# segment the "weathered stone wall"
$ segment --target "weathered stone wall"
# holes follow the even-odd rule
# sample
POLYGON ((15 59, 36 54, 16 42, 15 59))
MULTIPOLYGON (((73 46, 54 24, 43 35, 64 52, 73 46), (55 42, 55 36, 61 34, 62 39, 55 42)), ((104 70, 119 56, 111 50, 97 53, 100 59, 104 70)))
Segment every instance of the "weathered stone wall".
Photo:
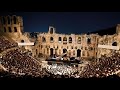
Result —
MULTIPOLYGON (((112 49, 102 48, 99 48, 98 45, 105 45, 114 46, 113 43, 117 43, 116 47, 117 46, 119 46, 120 49, 120 24, 117 25, 116 30, 116 34, 112 35, 108 35, 100 36, 97 34, 89 34, 91 35, 83 34, 78 34, 80 35, 72 34, 64 34, 56 33, 56 28, 49 26, 49 28, 48 32, 44 33, 40 33, 39 32, 37 40, 36 38, 31 38, 29 32, 24 32, 23 29, 23 21, 22 17, 13 15, 14 16, 1 16, 0 19, 0 35, 4 35, 9 37, 13 39, 15 41, 19 43, 21 42, 26 43, 34 42, 35 44, 32 46, 24 46, 25 48, 30 50, 31 52, 32 50, 33 56, 34 56, 38 57, 40 54, 44 54, 44 55, 48 56, 52 54, 54 54, 61 55, 66 49, 68 57, 69 56, 72 56, 77 57, 75 56, 82 57, 101 57, 101 55, 109 55, 116 50, 112 49), (43 40, 44 39, 46 40, 43 40)), ((118 51, 119 53, 119 50, 118 51)))
POLYGON ((63 53, 63 49, 66 49, 68 53, 68 55, 76 57, 76 56, 81 57, 96 57, 97 53, 97 45, 98 37, 97 39, 98 35, 97 34, 93 34, 89 35, 85 34, 81 35, 83 34, 79 35, 71 34, 70 35, 66 34, 59 34, 55 32, 56 30, 55 28, 50 26, 49 29, 48 33, 40 33, 38 36, 38 42, 39 42, 36 47, 36 52, 37 50, 36 54, 39 55, 37 54, 42 53, 46 55, 51 55, 51 49, 53 49, 53 54, 61 55, 63 53), (87 42, 88 37, 90 40, 89 45, 87 42), (51 30, 50 32, 51 28, 53 28, 53 32, 53 33, 49 33, 52 32, 51 30), (49 40, 52 38, 54 40, 49 40), (61 38, 61 41, 58 39, 61 38), (42 40, 45 39, 44 41, 42 40), (66 41, 65 39, 66 37, 66 41))
MULTIPOLYGON (((10 38, 18 43, 21 43, 19 42, 23 41, 27 43, 31 42, 30 41, 30 38, 29 38, 27 33, 23 33, 23 21, 22 17, 13 15, 14 16, 4 16, 0 17, 0 34, 5 36, 9 38, 10 38)), ((26 49, 30 49, 32 52, 31 46, 25 46, 26 49)))

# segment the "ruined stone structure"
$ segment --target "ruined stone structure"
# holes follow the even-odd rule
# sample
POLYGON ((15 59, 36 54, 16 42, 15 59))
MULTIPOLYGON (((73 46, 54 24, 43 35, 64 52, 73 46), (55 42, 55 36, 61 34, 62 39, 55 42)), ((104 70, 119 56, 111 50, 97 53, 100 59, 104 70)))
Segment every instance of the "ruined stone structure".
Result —
POLYGON ((97 53, 97 43, 98 37, 97 39, 97 34, 93 34, 89 35, 85 34, 81 35, 69 34, 71 35, 66 34, 62 34, 56 33, 56 29, 54 27, 50 26, 48 32, 46 33, 39 33, 38 36, 38 43, 36 45, 36 54, 39 55, 39 53, 44 53, 46 55, 54 55, 52 54, 61 55, 62 53, 66 53, 66 51, 68 56, 79 57, 96 57, 97 53))
MULTIPOLYGON (((31 39, 29 37, 29 33, 25 32, 24 34, 23 27, 23 21, 22 17, 18 16, 14 16, 16 15, 12 16, 1 16, 0 19, 0 35, 2 35, 3 37, 3 35, 9 38, 10 39, 11 39, 17 42, 18 43, 22 43, 20 42, 25 43, 23 42, 27 43, 30 43, 31 41, 30 42, 31 39)), ((31 50, 32 52, 32 50, 31 46, 26 45, 25 48, 31 50)))
POLYGON ((23 31, 23 22, 22 17, 13 15, 15 16, 4 16, 0 17, 0 35, 3 35, 8 37, 17 42, 19 46, 29 50, 31 51, 33 56, 38 57, 42 54, 46 55, 47 56, 54 55, 52 54, 60 55, 67 52, 67 55, 72 57, 85 57, 90 58, 95 57, 101 57, 101 55, 106 55, 104 54, 110 55, 111 52, 118 51, 119 53, 120 41, 120 25, 118 24, 116 28, 116 34, 112 35, 107 35, 101 36, 97 34, 78 34, 80 35, 73 34, 67 35, 69 34, 64 34, 56 33, 56 28, 52 27, 54 26, 49 26, 48 31, 49 32, 43 33, 39 32, 36 37, 31 37, 31 34, 23 31))

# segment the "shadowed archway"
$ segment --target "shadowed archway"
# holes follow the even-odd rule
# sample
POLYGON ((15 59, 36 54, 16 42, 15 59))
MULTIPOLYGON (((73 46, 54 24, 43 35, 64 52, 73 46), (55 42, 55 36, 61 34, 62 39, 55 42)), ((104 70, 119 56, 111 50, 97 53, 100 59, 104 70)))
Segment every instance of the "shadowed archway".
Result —
POLYGON ((63 53, 66 53, 67 51, 67 49, 63 49, 63 53))
POLYGON ((53 48, 50 48, 50 56, 53 56, 53 48))
POLYGON ((81 55, 81 50, 79 48, 77 51, 77 57, 80 57, 81 55))

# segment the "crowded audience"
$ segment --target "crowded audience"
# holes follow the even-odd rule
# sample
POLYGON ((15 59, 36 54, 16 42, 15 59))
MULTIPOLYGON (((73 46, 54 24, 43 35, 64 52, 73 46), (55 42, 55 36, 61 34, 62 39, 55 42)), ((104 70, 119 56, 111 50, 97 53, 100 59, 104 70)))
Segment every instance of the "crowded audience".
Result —
POLYGON ((120 54, 116 53, 115 52, 112 56, 111 54, 111 57, 102 56, 101 58, 94 60, 94 62, 92 62, 85 67, 84 71, 82 71, 82 74, 81 72, 80 77, 86 77, 84 78, 95 77, 101 77, 99 78, 104 77, 106 77, 110 75, 112 75, 116 73, 116 71, 120 70, 120 54))
POLYGON ((8 40, 3 37, 0 37, 0 52, 4 51, 4 50, 14 47, 18 46, 17 45, 17 43, 8 41, 8 40))
POLYGON ((65 64, 63 61, 63 64, 55 64, 47 65, 46 69, 41 67, 41 62, 38 62, 37 59, 36 59, 31 56, 30 57, 30 53, 23 53, 23 52, 20 48, 16 48, 12 49, 9 48, 17 47, 17 44, 15 42, 11 42, 6 39, 2 37, 0 39, 0 52, 4 51, 8 50, 6 49, 11 49, 5 53, 4 54, 0 56, 0 64, 6 69, 5 73, 1 76, 0 77, 7 76, 6 72, 7 73, 8 73, 17 77, 25 76, 39 77, 44 78, 42 77, 63 78, 82 78, 99 77, 97 78, 107 77, 116 74, 116 72, 120 70, 120 54, 114 52, 110 57, 102 56, 102 57, 97 59, 93 58, 92 59, 83 69, 77 69, 80 67, 73 67, 68 64, 65 64))
POLYGON ((26 75, 25 74, 34 76, 38 76, 42 73, 41 72, 40 64, 34 59, 25 54, 21 53, 20 50, 16 49, 14 50, 12 50, 6 53, 6 55, 3 55, 2 60, 0 61, 3 66, 11 73, 22 75, 26 75))

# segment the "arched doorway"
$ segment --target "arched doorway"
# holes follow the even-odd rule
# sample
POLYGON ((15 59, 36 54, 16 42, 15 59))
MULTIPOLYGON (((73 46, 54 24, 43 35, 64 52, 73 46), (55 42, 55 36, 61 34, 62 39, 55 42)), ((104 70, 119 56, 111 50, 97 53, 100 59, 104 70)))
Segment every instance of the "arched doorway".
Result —
POLYGON ((113 46, 117 46, 117 42, 113 42, 112 45, 113 46))
POLYGON ((67 49, 63 49, 63 53, 66 53, 67 51, 67 49))
POLYGON ((53 54, 53 48, 50 48, 50 56, 54 55, 53 54))
POLYGON ((80 57, 81 55, 81 50, 79 48, 77 51, 77 57, 80 57))
POLYGON ((91 44, 91 39, 89 37, 87 40, 87 44, 91 44))
POLYGON ((21 40, 21 43, 24 43, 24 40, 21 40))

